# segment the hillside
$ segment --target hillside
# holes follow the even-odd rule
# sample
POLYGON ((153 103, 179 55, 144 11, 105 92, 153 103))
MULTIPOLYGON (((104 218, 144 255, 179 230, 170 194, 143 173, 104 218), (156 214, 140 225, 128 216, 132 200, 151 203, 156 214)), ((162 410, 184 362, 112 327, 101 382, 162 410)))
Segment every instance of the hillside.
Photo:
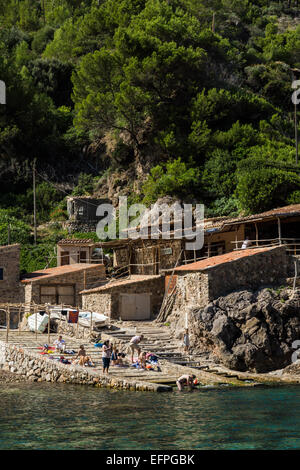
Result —
MULTIPOLYGON (((194 0, 0 0, 0 79, 5 81, 7 88, 7 105, 0 107, 0 207, 4 217, 15 217, 27 224, 32 225, 32 164, 36 161, 38 184, 38 214, 40 223, 59 220, 65 216, 64 197, 72 192, 116 196, 127 193, 131 201, 155 202, 156 198, 169 195, 206 204, 206 216, 231 215, 260 212, 277 206, 300 202, 300 182, 299 169, 295 164, 294 107, 291 101, 292 81, 300 78, 300 12, 296 1, 194 0)), ((60 235, 58 225, 50 234, 50 242, 60 235)))

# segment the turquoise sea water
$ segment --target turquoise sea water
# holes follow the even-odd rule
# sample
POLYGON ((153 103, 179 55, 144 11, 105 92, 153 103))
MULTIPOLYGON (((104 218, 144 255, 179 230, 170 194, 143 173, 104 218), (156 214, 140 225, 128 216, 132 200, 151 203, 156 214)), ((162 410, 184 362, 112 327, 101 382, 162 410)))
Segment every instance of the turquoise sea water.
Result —
POLYGON ((79 386, 39 383, 41 384, 13 384, 0 386, 0 449, 93 449, 112 450, 151 449, 155 450, 198 449, 300 449, 300 387, 261 388, 245 389, 204 389, 200 391, 164 394, 135 392, 123 392, 79 386))

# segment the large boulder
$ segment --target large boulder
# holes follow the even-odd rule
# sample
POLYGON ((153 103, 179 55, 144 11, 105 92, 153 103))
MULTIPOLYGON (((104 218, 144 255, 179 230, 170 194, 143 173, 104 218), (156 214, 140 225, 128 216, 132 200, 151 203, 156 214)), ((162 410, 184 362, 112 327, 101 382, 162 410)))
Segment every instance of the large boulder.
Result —
POLYGON ((293 351, 292 346, 293 341, 300 339, 300 316, 299 299, 300 289, 293 294, 292 289, 286 288, 262 288, 257 291, 245 290, 239 290, 212 302, 204 308, 192 308, 189 313, 191 340, 191 346, 194 352, 206 352, 212 360, 222 363, 232 369, 243 371, 266 372, 285 367, 290 364, 293 351))

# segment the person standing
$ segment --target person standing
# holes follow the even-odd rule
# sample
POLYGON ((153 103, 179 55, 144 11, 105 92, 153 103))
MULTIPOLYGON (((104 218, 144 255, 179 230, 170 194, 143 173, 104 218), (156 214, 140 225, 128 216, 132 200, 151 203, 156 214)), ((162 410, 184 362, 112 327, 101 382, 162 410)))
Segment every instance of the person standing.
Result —
POLYGON ((111 349, 109 344, 109 340, 106 340, 103 345, 102 348, 102 355, 103 369, 103 373, 105 373, 105 370, 108 374, 108 371, 110 363, 111 353, 111 349))
POLYGON ((141 347, 140 349, 139 343, 143 340, 144 336, 142 335, 138 336, 135 336, 130 340, 129 347, 131 351, 131 361, 133 364, 134 360, 133 362, 134 351, 136 350, 139 356, 141 352, 141 347))
POLYGON ((183 338, 184 352, 187 353, 189 352, 190 341, 189 338, 189 333, 188 328, 185 328, 185 330, 183 338))
POLYGON ((247 249, 250 245, 251 247, 251 243, 248 237, 246 237, 242 245, 241 249, 247 249))

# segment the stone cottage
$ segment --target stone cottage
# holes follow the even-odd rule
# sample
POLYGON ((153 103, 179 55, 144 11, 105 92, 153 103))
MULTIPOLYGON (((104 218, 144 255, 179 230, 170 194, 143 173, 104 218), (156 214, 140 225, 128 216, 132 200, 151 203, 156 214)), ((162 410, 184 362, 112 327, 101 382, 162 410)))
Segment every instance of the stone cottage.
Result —
POLYGON ((97 198, 90 196, 71 196, 67 198, 67 208, 68 216, 69 220, 65 224, 65 226, 68 230, 70 234, 77 231, 82 232, 95 232, 98 223, 102 217, 96 215, 97 209, 99 205, 104 204, 110 204, 111 202, 109 199, 97 198))
POLYGON ((155 317, 160 309, 164 293, 164 276, 156 275, 148 275, 144 276, 140 275, 132 275, 130 279, 118 280, 109 282, 105 285, 91 289, 81 291, 83 309, 92 310, 104 314, 113 319, 132 320, 149 320, 155 317))
POLYGON ((285 246, 271 248, 254 248, 241 250, 210 258, 184 266, 177 267, 174 271, 174 275, 166 276, 165 283, 166 288, 170 292, 170 283, 172 283, 172 291, 175 297, 172 309, 172 313, 182 313, 192 306, 203 308, 210 302, 220 297, 242 288, 255 289, 263 286, 274 285, 285 282, 287 275, 287 256, 285 246))
MULTIPOLYGON (((240 217, 220 217, 204 219, 203 225, 204 235, 204 244, 202 248, 194 251, 185 249, 185 239, 176 239, 174 229, 174 223, 171 222, 169 231, 160 234, 158 238, 150 238, 152 225, 140 226, 148 230, 148 239, 143 239, 142 237, 133 239, 129 238, 101 243, 103 248, 113 250, 113 264, 115 269, 126 268, 133 274, 158 274, 167 269, 174 267, 179 257, 178 265, 183 265, 204 259, 225 254, 241 249, 243 243, 247 237, 251 247, 285 245, 287 252, 290 256, 289 261, 289 274, 293 276, 294 262, 291 256, 300 256, 300 204, 296 204, 270 210, 263 213, 240 217)), ((162 230, 162 225, 158 228, 162 230)))
POLYGON ((72 265, 56 267, 30 273, 25 275, 21 282, 25 290, 25 303, 35 302, 37 304, 43 304, 47 303, 54 304, 62 304, 74 307, 78 306, 81 307, 81 296, 78 294, 84 289, 98 285, 105 280, 105 267, 101 264, 72 264, 72 265))
POLYGON ((96 243, 91 239, 63 239, 58 242, 57 247, 57 266, 61 266, 73 264, 84 263, 88 263, 90 264, 95 263, 99 263, 103 264, 102 249, 100 243, 96 243))

